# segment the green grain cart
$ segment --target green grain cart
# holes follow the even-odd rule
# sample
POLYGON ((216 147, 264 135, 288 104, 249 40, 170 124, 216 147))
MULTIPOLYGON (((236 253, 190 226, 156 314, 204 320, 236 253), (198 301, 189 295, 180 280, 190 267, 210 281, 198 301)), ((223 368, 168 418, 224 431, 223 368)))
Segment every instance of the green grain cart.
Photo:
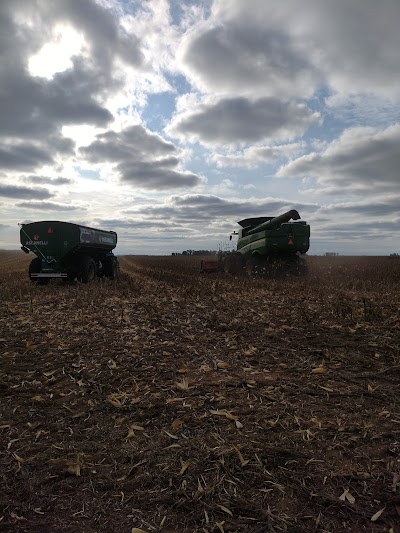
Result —
POLYGON ((20 224, 20 235, 21 249, 26 253, 32 252, 37 256, 31 262, 29 268, 29 276, 32 281, 41 284, 47 284, 51 278, 57 278, 72 282, 76 279, 86 284, 98 277, 107 277, 113 279, 117 279, 119 269, 118 260, 111 251, 117 246, 117 236, 115 232, 91 228, 71 223, 56 221, 43 221, 25 224, 20 224))

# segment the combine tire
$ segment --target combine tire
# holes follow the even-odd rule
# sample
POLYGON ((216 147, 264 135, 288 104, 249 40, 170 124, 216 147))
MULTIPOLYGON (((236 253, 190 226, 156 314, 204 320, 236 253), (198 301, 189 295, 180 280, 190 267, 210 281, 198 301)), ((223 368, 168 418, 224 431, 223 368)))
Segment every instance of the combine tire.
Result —
POLYGON ((245 262, 243 257, 242 254, 238 253, 234 256, 233 260, 234 264, 234 273, 238 275, 239 275, 243 274, 245 265, 245 262))
POLYGON ((90 256, 86 256, 82 258, 79 269, 78 280, 84 283, 88 283, 94 280, 96 276, 96 266, 94 261, 90 256))
POLYGON ((227 274, 235 274, 233 275, 241 274, 243 270, 244 267, 244 263, 243 256, 239 253, 236 254, 227 256, 224 261, 224 272, 227 274))
POLYGON ((40 273, 41 269, 41 261, 39 258, 35 258, 30 262, 29 269, 29 277, 31 281, 40 285, 44 285, 48 283, 49 282, 49 278, 42 278, 32 277, 33 272, 34 273, 40 273))
POLYGON ((246 266, 246 271, 249 276, 252 276, 261 274, 263 270, 263 261, 262 259, 258 254, 254 255, 247 261, 246 266))
POLYGON ((230 274, 234 273, 233 270, 233 257, 229 256, 226 256, 223 261, 223 269, 225 274, 230 274))

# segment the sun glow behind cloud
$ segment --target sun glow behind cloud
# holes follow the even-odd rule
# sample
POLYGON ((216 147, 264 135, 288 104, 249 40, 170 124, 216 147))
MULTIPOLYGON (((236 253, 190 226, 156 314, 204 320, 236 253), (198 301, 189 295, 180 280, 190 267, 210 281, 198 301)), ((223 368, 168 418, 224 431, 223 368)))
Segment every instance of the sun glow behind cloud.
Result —
POLYGON ((52 33, 52 40, 44 44, 37 54, 31 56, 28 62, 28 68, 31 75, 51 79, 56 73, 64 71, 72 67, 72 63, 71 58, 76 55, 83 53, 85 42, 82 36, 73 27, 59 24, 54 29, 52 33))

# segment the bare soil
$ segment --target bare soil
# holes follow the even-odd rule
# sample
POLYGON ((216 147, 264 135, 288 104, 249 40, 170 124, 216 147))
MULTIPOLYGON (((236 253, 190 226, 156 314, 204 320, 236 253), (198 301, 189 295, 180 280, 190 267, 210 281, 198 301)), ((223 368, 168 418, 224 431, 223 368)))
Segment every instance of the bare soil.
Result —
POLYGON ((400 420, 399 397, 400 355, 400 259, 307 257, 308 273, 303 276, 247 277, 199 273, 199 257, 122 257, 120 281, 102 280, 86 285, 54 282, 42 287, 30 282, 27 276, 28 257, 19 252, 0 252, 0 531, 49 533, 106 532, 130 533, 138 528, 146 532, 399 532, 400 515, 400 420))

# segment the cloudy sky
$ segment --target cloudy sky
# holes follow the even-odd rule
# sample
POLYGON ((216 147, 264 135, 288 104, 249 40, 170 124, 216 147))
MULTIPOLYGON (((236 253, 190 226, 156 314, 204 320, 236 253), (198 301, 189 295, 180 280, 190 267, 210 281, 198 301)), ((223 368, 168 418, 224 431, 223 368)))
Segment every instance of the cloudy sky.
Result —
POLYGON ((400 251, 400 208, 399 204, 400 156, 400 0, 301 0, 296 0, 14 0, 0 3, 0 249, 19 248, 19 223, 37 220, 62 220, 118 231, 117 254, 165 254, 185 250, 223 247, 240 219, 255 216, 274 216, 293 208, 312 226, 311 254, 335 253, 377 255, 400 251))

